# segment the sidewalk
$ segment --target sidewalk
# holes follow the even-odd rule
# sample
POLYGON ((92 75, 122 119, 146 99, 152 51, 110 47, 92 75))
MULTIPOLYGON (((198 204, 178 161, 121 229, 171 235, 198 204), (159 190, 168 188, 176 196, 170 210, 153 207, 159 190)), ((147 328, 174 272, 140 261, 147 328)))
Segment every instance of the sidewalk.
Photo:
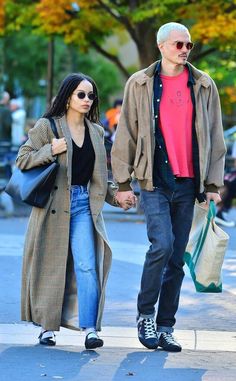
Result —
MULTIPOLYGON (((175 337, 179 340, 184 350, 205 351, 217 351, 236 352, 236 332, 191 330, 175 330, 175 337)), ((0 336, 1 344, 22 345, 33 345, 37 344, 37 336, 40 329, 32 324, 30 323, 22 323, 20 324, 0 324, 0 336)), ((115 348, 119 348, 146 349, 139 342, 137 335, 137 329, 130 327, 103 327, 100 335, 104 340, 106 347, 115 348)), ((60 331, 56 333, 57 339, 57 344, 60 346, 75 346, 84 347, 84 333, 71 330, 62 327, 60 331)))
MULTIPOLYGON (((187 273, 181 301, 183 312, 178 316, 179 325, 187 327, 189 319, 184 310, 192 305, 191 322, 196 329, 175 329, 175 335, 183 347, 183 351, 177 354, 164 352, 160 349, 153 351, 148 350, 139 343, 137 336, 136 327, 129 325, 134 316, 128 316, 134 313, 136 295, 129 289, 129 301, 123 301, 119 294, 120 305, 116 300, 111 300, 108 292, 109 307, 105 313, 104 326, 100 336, 104 339, 104 347, 96 351, 85 351, 84 346, 84 333, 63 329, 57 334, 57 346, 51 348, 38 345, 37 337, 39 332, 39 328, 27 323, 0 324, 0 357, 1 381, 38 381, 43 379, 50 380, 59 379, 69 381, 124 381, 130 378, 135 381, 236 381, 236 331, 231 331, 235 326, 235 289, 216 296, 221 302, 216 306, 215 295, 193 295, 191 289, 191 279, 187 273), (122 326, 118 324, 124 314, 126 310, 127 324, 123 319, 122 326), (228 298, 221 311, 219 307, 228 298), (212 330, 215 323, 216 329, 212 330)), ((128 272, 132 268, 135 273, 141 267, 141 260, 137 254, 144 251, 144 245, 135 245, 132 252, 132 244, 117 242, 113 241, 114 261, 114 270, 122 273, 124 289, 128 290, 126 282, 128 272), (120 263, 126 263, 120 269, 120 263), (127 259, 127 250, 130 256, 127 259)), ((2 280, 8 296, 13 285, 15 272, 13 261, 17 260, 17 271, 19 271, 19 260, 21 260, 24 236, 0 235, 0 247, 3 260, 5 257, 12 267, 9 273, 9 266, 3 267, 6 273, 2 280)), ((225 265, 229 269, 230 263, 235 257, 235 253, 230 253, 225 265)), ((117 278, 111 273, 111 289, 117 286, 117 278)), ((131 272, 129 282, 133 281, 131 272)), ((228 273, 229 279, 234 272, 228 273)), ((225 283, 231 285, 226 278, 225 283)))
POLYGON ((38 329, 32 325, 21 324, 16 326, 6 325, 0 325, 1 346, 0 344, 1 358, 1 381, 35 381, 44 379, 49 380, 59 379, 71 381, 124 381, 130 378, 135 381, 235 381, 236 369, 236 332, 188 331, 176 331, 176 336, 183 346, 183 351, 177 354, 165 352, 161 350, 151 351, 140 345, 136 337, 136 328, 105 327, 101 335, 106 345, 98 350, 84 350, 84 337, 81 333, 77 333, 64 329, 57 335, 57 346, 52 348, 36 345, 38 329))

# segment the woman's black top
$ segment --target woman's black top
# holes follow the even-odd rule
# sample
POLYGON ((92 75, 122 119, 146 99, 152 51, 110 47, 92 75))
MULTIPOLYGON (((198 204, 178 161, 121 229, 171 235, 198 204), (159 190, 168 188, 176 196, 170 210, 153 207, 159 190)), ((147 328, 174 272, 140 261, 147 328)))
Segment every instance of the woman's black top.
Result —
POLYGON ((80 147, 72 140, 73 147, 72 164, 72 180, 71 185, 87 185, 91 178, 93 172, 95 160, 95 154, 94 150, 87 125, 85 125, 85 133, 83 145, 80 147))

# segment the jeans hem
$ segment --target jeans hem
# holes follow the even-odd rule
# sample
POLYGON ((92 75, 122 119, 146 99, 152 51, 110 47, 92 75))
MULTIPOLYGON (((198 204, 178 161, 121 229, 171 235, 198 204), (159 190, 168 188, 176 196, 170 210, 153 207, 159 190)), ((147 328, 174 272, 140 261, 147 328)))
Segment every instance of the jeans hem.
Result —
POLYGON ((173 327, 161 326, 157 326, 156 330, 158 331, 156 332, 160 332, 173 333, 174 331, 173 327))
POLYGON ((144 319, 148 319, 149 318, 154 319, 155 314, 145 314, 139 313, 137 316, 136 320, 138 321, 140 318, 144 319))

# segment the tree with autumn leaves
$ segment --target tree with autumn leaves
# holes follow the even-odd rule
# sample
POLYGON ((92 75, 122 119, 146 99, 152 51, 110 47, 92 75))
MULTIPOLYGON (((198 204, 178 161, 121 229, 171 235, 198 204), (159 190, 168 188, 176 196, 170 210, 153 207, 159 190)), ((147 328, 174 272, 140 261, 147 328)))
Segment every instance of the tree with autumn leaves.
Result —
POLYGON ((126 72, 124 64, 116 57, 105 50, 102 44, 105 38, 121 30, 126 30, 136 45, 139 57, 140 67, 145 67, 155 60, 157 55, 155 34, 160 25, 171 20, 182 22, 190 28, 193 39, 197 41, 197 48, 191 57, 193 61, 198 60, 217 49, 220 45, 222 50, 233 48, 236 35, 236 0, 226 0, 125 0, 89 0, 81 0, 73 2, 69 0, 60 0, 56 2, 49 0, 30 1, 26 0, 0 0, 1 7, 0 14, 0 33, 10 32, 26 26, 31 25, 33 31, 45 35, 63 35, 66 43, 77 43, 81 49, 87 49, 92 46, 107 57, 116 62, 120 69, 126 72), (73 17, 72 4, 76 4, 79 10, 77 17, 73 17), (3 7, 5 7, 5 28, 3 23, 4 14, 3 7))
POLYGON ((126 78, 130 75, 130 71, 115 52, 104 49, 104 42, 107 37, 125 30, 136 45, 139 59, 139 68, 145 67, 158 58, 158 52, 156 46, 156 31, 163 23, 171 21, 181 22, 189 28, 194 42, 196 42, 195 48, 191 54, 191 61, 209 70, 216 81, 221 82, 226 78, 226 87, 220 92, 227 93, 227 100, 235 100, 236 95, 234 79, 232 74, 234 69, 233 64, 235 60, 236 20, 236 0, 106 0, 79 0, 74 2, 67 0, 37 0, 33 1, 23 0, 0 0, 0 34, 11 33, 25 27, 31 28, 32 32, 47 36, 58 35, 62 36, 67 44, 77 45, 81 51, 85 52, 92 47, 115 64, 126 78), (80 11, 73 15, 73 8, 75 4, 80 11), (229 65, 228 70, 223 69, 223 65, 229 65), (215 72, 212 72, 213 64, 216 64, 215 72))

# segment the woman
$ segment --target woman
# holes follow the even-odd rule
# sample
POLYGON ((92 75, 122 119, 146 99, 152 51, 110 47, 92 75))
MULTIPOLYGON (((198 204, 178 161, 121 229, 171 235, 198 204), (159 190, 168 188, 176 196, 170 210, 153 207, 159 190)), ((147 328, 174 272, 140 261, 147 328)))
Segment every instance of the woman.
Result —
POLYGON ((82 73, 68 75, 63 81, 50 109, 29 132, 29 138, 20 149, 16 163, 19 168, 28 169, 51 162, 57 159, 60 165, 54 189, 45 208, 33 207, 29 222, 24 251, 22 294, 22 320, 31 321, 43 327, 39 336, 40 345, 55 345, 55 332, 62 326, 86 331, 85 345, 86 349, 101 347, 104 343, 97 333, 101 328, 101 321, 104 305, 105 287, 111 262, 111 255, 101 211, 105 200, 112 203, 112 195, 108 192, 105 148, 103 144, 103 128, 97 124, 99 120, 98 93, 96 85, 92 79, 82 73), (59 140, 54 138, 48 118, 54 118, 59 136, 59 140))

